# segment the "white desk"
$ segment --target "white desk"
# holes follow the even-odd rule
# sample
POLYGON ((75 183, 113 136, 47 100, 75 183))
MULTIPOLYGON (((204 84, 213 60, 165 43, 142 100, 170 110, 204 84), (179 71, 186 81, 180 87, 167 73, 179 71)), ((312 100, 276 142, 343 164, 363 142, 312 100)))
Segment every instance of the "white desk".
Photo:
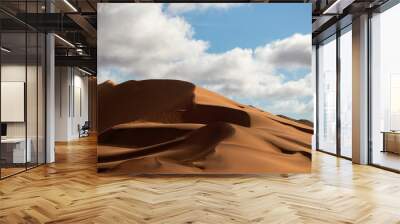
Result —
POLYGON ((4 148, 2 147, 7 147, 7 150, 9 149, 8 147, 12 147, 12 163, 20 163, 31 162, 31 146, 32 142, 30 138, 27 138, 27 148, 25 152, 25 138, 4 138, 6 139, 1 139, 2 151, 6 151, 2 149, 4 148))

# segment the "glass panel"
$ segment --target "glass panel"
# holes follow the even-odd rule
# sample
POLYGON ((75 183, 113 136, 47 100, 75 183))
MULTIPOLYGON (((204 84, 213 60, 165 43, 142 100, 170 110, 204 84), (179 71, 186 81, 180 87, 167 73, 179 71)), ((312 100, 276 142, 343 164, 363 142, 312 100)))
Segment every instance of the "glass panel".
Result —
POLYGON ((347 157, 352 158, 352 37, 351 26, 344 31, 340 38, 340 70, 341 68, 340 77, 340 109, 341 131, 341 155, 347 157))
MULTIPOLYGON (((317 50, 316 45, 312 45, 312 64, 311 69, 313 80, 313 85, 314 99, 317 99, 316 97, 317 93, 316 85, 317 67, 317 61, 316 63, 317 57, 317 50)), ((317 117, 318 116, 316 112, 317 112, 317 104, 316 100, 314 100, 313 103, 314 108, 313 119, 313 126, 314 132, 312 138, 312 150, 316 150, 316 135, 317 137, 316 131, 317 129, 316 125, 317 117)))
MULTIPOLYGON (((1 56, 0 60, 1 70, 1 118, 2 126, 1 131, 2 139, 0 147, 0 178, 8 176, 45 162, 45 61, 45 35, 29 28, 23 23, 8 16, 0 11, 0 24, 1 56)), ((45 0, 39 1, 1 1, 0 6, 8 11, 20 16, 24 13, 43 13, 45 9, 45 0)))
MULTIPOLYGON (((37 104, 38 92, 37 83, 38 77, 38 35, 36 31, 28 29, 27 33, 27 92, 26 96, 27 96, 26 102, 27 106, 26 110, 27 112, 27 149, 31 151, 30 156, 30 160, 27 164, 28 169, 37 165, 38 161, 38 149, 37 138, 38 126, 37 122, 38 112, 37 104)), ((27 6, 26 13, 38 13, 38 6, 37 1, 31 1, 27 2, 27 6)))
POLYGON ((27 59, 27 97, 26 101, 27 105, 27 140, 28 148, 31 151, 30 156, 31 157, 28 163, 28 168, 32 167, 37 165, 37 160, 38 156, 37 151, 38 150, 37 143, 37 131, 38 133, 37 118, 38 114, 37 113, 37 97, 38 90, 37 85, 38 73, 38 69, 37 65, 38 61, 37 52, 38 38, 36 32, 28 32, 27 35, 27 54, 28 52, 27 59))
POLYGON ((1 42, 2 48, 7 50, 1 50, 1 122, 2 126, 1 153, 1 169, 2 177, 8 176, 24 170, 26 165, 26 160, 30 161, 30 150, 27 151, 26 132, 25 105, 26 83, 26 34, 21 32, 22 33, 1 33, 1 42))
POLYGON ((38 163, 41 164, 45 163, 45 61, 46 57, 45 50, 45 35, 39 32, 38 39, 39 37, 38 46, 38 102, 38 141, 37 146, 38 144, 38 163))
POLYGON ((400 170, 400 112, 399 108, 400 86, 400 64, 398 59, 398 55, 400 51, 400 34, 397 29, 400 18, 400 5, 396 5, 390 9, 380 14, 375 15, 371 20, 372 24, 372 78, 371 82, 372 88, 371 110, 372 130, 372 163, 393 169, 400 170))
POLYGON ((318 104, 319 110, 319 121, 318 134, 319 138, 318 140, 318 144, 319 149, 332 153, 336 153, 336 42, 335 35, 328 40, 320 45, 318 49, 318 66, 319 84, 318 88, 319 96, 319 100, 318 104))

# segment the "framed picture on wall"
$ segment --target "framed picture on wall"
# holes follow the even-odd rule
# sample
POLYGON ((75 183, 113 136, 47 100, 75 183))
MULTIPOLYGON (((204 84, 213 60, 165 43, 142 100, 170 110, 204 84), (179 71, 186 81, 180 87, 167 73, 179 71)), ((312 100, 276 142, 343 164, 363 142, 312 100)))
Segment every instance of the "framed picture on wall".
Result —
POLYGON ((115 4, 99 3, 98 11, 98 170, 116 173, 144 174, 253 174, 276 173, 302 173, 311 171, 311 137, 313 133, 313 102, 311 70, 311 4, 305 4, 182 4, 115 4), (291 16, 291 24, 283 28, 276 21, 284 21, 289 9, 291 16))

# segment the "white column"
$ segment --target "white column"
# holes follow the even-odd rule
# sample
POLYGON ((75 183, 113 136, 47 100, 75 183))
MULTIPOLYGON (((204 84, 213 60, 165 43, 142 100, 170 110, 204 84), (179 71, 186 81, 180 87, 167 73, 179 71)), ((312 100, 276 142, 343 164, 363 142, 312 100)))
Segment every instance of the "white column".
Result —
POLYGON ((352 31, 352 71, 353 75, 352 84, 352 92, 353 96, 352 105, 352 159, 354 163, 361 164, 368 164, 368 15, 362 15, 354 19, 353 18, 352 31))
POLYGON ((47 34, 46 39, 46 50, 47 48, 46 57, 47 64, 46 71, 46 113, 46 163, 51 163, 55 161, 55 147, 54 143, 55 123, 55 54, 54 50, 55 46, 54 39, 54 34, 47 34))
MULTIPOLYGON (((54 142, 55 128, 55 45, 54 34, 50 33, 46 35, 46 163, 50 163, 55 162, 55 146, 54 142)), ((46 1, 46 12, 54 12, 54 6, 51 1, 46 1)))

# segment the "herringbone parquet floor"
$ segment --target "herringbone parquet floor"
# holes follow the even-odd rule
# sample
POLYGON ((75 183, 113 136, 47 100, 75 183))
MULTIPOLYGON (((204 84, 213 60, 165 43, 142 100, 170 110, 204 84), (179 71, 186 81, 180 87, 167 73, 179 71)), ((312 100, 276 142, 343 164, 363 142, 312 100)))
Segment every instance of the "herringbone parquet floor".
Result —
POLYGON ((0 223, 169 223, 301 223, 366 223, 377 224, 400 223, 400 175, 371 167, 354 165, 348 161, 320 153, 313 153, 313 174, 289 175, 242 176, 162 176, 120 177, 96 173, 96 151, 94 138, 57 146, 57 163, 40 167, 10 178, 0 181, 0 223))

